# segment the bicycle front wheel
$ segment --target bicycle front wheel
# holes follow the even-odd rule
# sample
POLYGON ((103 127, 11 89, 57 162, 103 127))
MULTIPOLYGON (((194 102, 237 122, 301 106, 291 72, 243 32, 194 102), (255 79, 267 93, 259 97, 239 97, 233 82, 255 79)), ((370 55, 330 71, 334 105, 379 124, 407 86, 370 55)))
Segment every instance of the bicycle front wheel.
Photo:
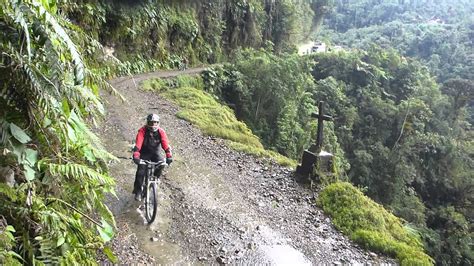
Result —
POLYGON ((147 191, 145 201, 145 213, 146 219, 148 223, 152 223, 155 220, 157 212, 157 206, 158 202, 157 198, 156 183, 149 183, 147 187, 147 191))

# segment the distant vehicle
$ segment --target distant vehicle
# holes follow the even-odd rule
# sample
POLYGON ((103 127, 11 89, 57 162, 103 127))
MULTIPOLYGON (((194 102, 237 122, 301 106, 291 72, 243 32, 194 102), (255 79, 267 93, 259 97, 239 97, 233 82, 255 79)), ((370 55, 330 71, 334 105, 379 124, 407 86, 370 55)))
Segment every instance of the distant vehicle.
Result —
POLYGON ((298 47, 298 54, 301 55, 308 55, 314 53, 318 53, 334 51, 339 51, 344 50, 342 46, 334 45, 336 46, 327 46, 326 43, 322 42, 316 42, 312 41, 310 42, 302 45, 298 47))

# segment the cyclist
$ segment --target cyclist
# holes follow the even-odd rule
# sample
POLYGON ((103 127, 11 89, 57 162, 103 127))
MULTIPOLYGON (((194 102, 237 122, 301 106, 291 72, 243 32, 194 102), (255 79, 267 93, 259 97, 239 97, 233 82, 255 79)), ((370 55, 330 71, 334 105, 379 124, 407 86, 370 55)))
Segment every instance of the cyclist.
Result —
MULTIPOLYGON (((136 138, 136 143, 133 149, 133 160, 137 165, 137 169, 135 179, 133 192, 135 195, 135 200, 141 201, 142 193, 142 186, 146 172, 146 164, 140 164, 140 160, 147 160, 155 162, 162 161, 163 157, 160 151, 160 146, 165 151, 166 161, 167 164, 171 164, 173 160, 171 151, 165 131, 159 126, 160 120, 159 116, 156 114, 149 114, 146 119, 146 125, 139 129, 136 138)), ((159 177, 163 168, 161 167, 155 171, 155 176, 159 177)))
POLYGON ((184 71, 188 68, 188 60, 185 56, 182 60, 181 65, 181 70, 184 71))

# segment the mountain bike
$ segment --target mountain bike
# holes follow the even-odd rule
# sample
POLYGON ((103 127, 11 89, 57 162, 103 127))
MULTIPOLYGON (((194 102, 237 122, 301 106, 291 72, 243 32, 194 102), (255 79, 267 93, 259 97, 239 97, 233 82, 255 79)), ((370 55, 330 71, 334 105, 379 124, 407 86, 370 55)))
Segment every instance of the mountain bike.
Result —
POLYGON ((155 220, 157 212, 158 201, 157 192, 157 186, 159 177, 154 174, 156 169, 163 168, 167 165, 165 161, 154 162, 146 160, 140 160, 140 164, 146 164, 147 166, 146 174, 145 175, 142 190, 142 198, 144 199, 145 217, 148 223, 151 224, 155 220))

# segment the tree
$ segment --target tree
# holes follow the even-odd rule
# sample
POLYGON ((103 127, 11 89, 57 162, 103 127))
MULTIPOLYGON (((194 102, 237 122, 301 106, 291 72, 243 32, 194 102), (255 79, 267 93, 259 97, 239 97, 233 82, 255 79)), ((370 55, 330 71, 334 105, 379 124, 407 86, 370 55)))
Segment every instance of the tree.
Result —
POLYGON ((474 103, 472 99, 474 98, 474 80, 458 79, 451 79, 446 81, 443 85, 442 89, 443 93, 444 93, 450 97, 451 105, 452 109, 450 117, 453 122, 455 121, 462 120, 461 113, 463 108, 467 108, 471 111, 467 113, 469 121, 472 124, 474 121, 472 115, 472 108, 474 107, 474 103))
POLYGON ((206 89, 217 93, 222 100, 234 107, 237 116, 248 124, 254 133, 258 135, 266 146, 292 158, 299 158, 303 150, 309 142, 314 131, 314 125, 311 121, 311 114, 316 109, 310 92, 315 84, 309 74, 310 62, 294 54, 284 54, 280 57, 272 54, 273 46, 266 49, 255 50, 251 49, 240 50, 235 54, 232 65, 225 65, 223 70, 216 69, 216 71, 205 73, 206 89))
POLYGON ((409 1, 393 1, 357 0, 348 2, 342 1, 336 2, 335 12, 327 16, 326 24, 318 36, 314 35, 314 37, 329 39, 331 43, 359 49, 364 49, 374 43, 385 48, 393 47, 398 50, 401 54, 419 59, 431 67, 431 73, 437 76, 438 81, 442 82, 451 78, 472 79, 473 67, 472 60, 468 59, 472 49, 472 21, 469 16, 474 12, 474 7, 471 2, 465 0, 449 1, 445 0, 431 1, 409 1))

